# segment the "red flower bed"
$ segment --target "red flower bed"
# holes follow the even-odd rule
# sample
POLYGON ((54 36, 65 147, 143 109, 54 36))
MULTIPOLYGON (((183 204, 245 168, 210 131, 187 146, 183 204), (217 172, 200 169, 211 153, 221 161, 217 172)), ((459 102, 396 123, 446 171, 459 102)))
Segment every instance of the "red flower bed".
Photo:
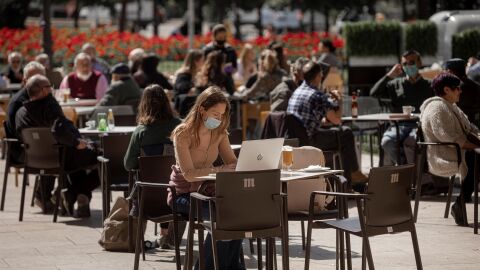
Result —
MULTIPOLYGON (((155 53, 165 60, 180 61, 184 58, 188 48, 188 37, 180 36, 174 36, 167 38, 154 37, 148 38, 136 33, 114 31, 102 28, 85 31, 63 28, 54 28, 52 31, 54 58, 54 63, 61 64, 66 67, 71 66, 74 56, 79 52, 82 45, 87 42, 91 42, 96 46, 99 56, 103 58, 110 63, 125 62, 130 51, 134 48, 140 47, 149 52, 155 53)), ((21 30, 4 28, 0 29, 0 58, 5 59, 10 51, 16 50, 22 53, 27 60, 31 60, 38 54, 42 52, 42 30, 38 27, 28 27, 27 29, 21 30)), ((288 33, 278 37, 285 45, 286 55, 291 58, 303 56, 310 56, 316 53, 319 41, 324 38, 331 38, 335 47, 341 48, 345 45, 342 37, 323 32, 321 33, 288 33)), ((272 40, 262 37, 256 39, 242 42, 233 38, 229 38, 228 42, 239 51, 245 42, 251 43, 259 51, 266 47, 272 40)), ((194 37, 194 47, 199 48, 211 41, 211 34, 194 37)))

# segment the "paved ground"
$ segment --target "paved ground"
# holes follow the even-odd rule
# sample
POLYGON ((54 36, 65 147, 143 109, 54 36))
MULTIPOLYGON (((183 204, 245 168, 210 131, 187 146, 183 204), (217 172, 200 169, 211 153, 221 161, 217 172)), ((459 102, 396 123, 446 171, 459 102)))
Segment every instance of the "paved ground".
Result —
MULTIPOLYGON (((13 174, 10 173, 5 211, 0 213, 0 269, 36 269, 40 270, 61 269, 67 270, 80 269, 133 269, 133 254, 106 252, 97 244, 101 231, 100 192, 95 192, 92 204, 92 217, 84 220, 64 217, 60 217, 57 224, 52 223, 50 215, 42 215, 36 207, 25 206, 24 222, 18 223, 18 213, 20 197, 20 188, 14 187, 13 174)), ((474 229, 456 226, 452 218, 443 219, 444 198, 434 200, 422 201, 417 226, 418 235, 424 268, 433 270, 444 269, 480 269, 480 236, 472 234, 474 229)), ((416 269, 409 234, 399 234, 376 237, 371 240, 374 261, 377 269, 416 269)), ((335 234, 333 230, 314 230, 311 269, 335 269, 335 234)), ((290 269, 304 269, 304 254, 301 249, 300 230, 299 222, 290 222, 290 269)), ((173 252, 158 250, 147 254, 147 261, 141 263, 141 269, 176 269, 173 260, 173 252)), ((354 269, 360 269, 360 240, 352 236, 352 242, 354 253, 354 269)), ((249 253, 247 245, 244 244, 248 269, 256 268, 256 256, 249 253)), ((149 226, 146 238, 154 239, 152 226, 149 226)), ((468 204, 468 213, 471 221, 473 216, 473 204, 468 204)), ((27 202, 31 199, 32 187, 27 187, 27 202)), ((4 161, 0 165, 1 175, 3 175, 4 161)), ((184 242, 182 248, 182 259, 184 252, 184 242)), ((352 215, 357 210, 351 208, 352 215)), ((279 260, 282 254, 278 253, 279 260)))

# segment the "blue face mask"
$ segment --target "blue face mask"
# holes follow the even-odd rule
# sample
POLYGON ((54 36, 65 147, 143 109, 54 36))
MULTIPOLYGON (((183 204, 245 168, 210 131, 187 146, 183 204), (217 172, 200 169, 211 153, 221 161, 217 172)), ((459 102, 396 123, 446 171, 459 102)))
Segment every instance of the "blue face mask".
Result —
POLYGON ((221 125, 221 121, 217 119, 210 117, 208 117, 204 122, 205 127, 210 130, 216 129, 217 128, 221 125))
POLYGON ((405 74, 409 77, 414 77, 418 72, 418 67, 415 65, 404 65, 403 67, 405 74))

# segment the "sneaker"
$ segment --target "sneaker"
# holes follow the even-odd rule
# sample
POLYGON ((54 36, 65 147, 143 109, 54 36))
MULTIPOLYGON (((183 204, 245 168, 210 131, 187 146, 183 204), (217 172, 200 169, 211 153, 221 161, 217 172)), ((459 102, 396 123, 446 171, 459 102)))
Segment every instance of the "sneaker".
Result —
POLYGON ((459 203, 456 202, 452 205, 451 210, 451 214, 454 219, 456 224, 460 226, 465 226, 465 223, 463 215, 462 209, 459 203))
POLYGON ((352 184, 356 184, 369 182, 368 181, 368 176, 367 176, 360 171, 356 171, 351 173, 351 180, 352 184))
POLYGON ((90 217, 90 213, 89 200, 87 196, 83 194, 79 194, 77 197, 77 204, 76 217, 83 218, 90 217))

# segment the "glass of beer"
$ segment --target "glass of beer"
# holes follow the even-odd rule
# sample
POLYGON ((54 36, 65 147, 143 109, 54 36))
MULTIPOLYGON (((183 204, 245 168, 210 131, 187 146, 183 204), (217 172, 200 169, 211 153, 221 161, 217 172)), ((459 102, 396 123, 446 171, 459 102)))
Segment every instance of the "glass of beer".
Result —
POLYGON ((287 146, 285 146, 284 148, 283 146, 282 157, 282 161, 284 168, 285 168, 289 171, 291 171, 291 168, 293 164, 293 150, 291 147, 287 146))
POLYGON ((71 92, 69 88, 64 88, 66 89, 62 89, 63 95, 63 102, 66 103, 67 103, 70 98, 70 96, 71 92))

